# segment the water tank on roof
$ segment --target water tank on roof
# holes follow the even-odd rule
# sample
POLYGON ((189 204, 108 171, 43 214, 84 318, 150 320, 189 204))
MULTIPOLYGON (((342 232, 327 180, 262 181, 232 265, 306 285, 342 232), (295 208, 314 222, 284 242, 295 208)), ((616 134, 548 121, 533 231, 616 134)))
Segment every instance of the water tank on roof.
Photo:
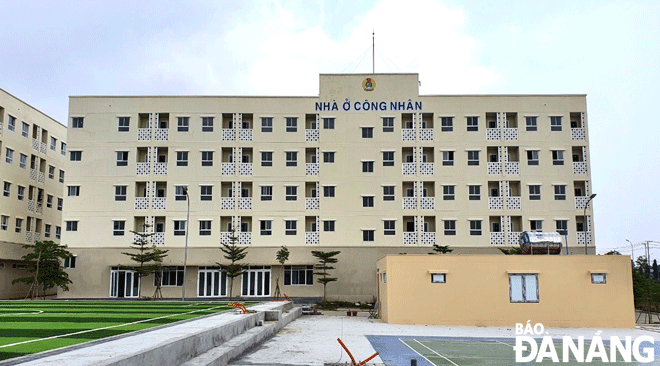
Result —
POLYGON ((561 254, 562 243, 561 236, 558 232, 526 232, 521 233, 520 240, 520 246, 523 254, 561 254))

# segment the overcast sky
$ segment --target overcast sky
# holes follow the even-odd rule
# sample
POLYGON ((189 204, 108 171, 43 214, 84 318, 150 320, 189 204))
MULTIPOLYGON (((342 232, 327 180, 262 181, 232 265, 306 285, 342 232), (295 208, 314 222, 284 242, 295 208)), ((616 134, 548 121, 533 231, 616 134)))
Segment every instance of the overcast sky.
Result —
POLYGON ((0 87, 63 123, 67 123, 68 95, 318 95, 318 73, 371 72, 370 50, 372 29, 376 32, 376 72, 419 72, 421 94, 587 93, 593 185, 597 252, 619 247, 623 253, 631 253, 627 241, 660 240, 660 152, 660 120, 656 120, 660 106, 660 1, 556 1, 549 2, 475 0, 291 1, 79 1, 32 1, 2 0, 0 6, 3 19, 0 28, 0 87))

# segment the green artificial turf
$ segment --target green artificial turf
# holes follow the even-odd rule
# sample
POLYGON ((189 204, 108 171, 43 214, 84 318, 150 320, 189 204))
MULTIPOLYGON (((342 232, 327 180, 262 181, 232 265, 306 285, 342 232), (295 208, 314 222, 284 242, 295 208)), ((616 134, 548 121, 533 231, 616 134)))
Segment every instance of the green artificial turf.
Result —
POLYGON ((167 302, 125 301, 0 301, 0 360, 7 359, 104 338, 202 316, 230 310, 226 302, 167 302), (23 341, 32 341, 27 343, 11 345, 23 341), (48 337, 58 337, 50 339, 42 339, 48 337))

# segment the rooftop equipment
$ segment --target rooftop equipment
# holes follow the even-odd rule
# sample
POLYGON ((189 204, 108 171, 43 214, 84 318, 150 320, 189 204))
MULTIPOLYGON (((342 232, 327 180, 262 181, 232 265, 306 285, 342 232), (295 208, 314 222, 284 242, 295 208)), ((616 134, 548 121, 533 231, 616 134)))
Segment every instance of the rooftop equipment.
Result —
POLYGON ((552 254, 557 255, 561 253, 562 243, 560 234, 556 232, 530 232, 524 231, 520 237, 520 246, 523 254, 545 254, 547 255, 552 254))

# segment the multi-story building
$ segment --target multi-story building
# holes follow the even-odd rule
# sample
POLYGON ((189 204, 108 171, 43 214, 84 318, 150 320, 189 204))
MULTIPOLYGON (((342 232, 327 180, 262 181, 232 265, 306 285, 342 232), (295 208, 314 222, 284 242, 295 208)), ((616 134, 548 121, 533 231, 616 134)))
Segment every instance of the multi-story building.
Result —
POLYGON ((0 184, 2 184, 2 194, 0 198, 0 275, 0 298, 18 298, 26 295, 27 287, 20 285, 12 285, 13 279, 26 276, 27 264, 20 259, 27 252, 23 249, 23 245, 45 240, 60 242, 63 199, 63 184, 65 177, 66 127, 0 88, 0 184))
POLYGON ((234 281, 242 296, 272 296, 276 280, 289 296, 321 296, 322 286, 314 282, 312 250, 341 250, 333 275, 340 280, 327 286, 329 297, 350 300, 370 300, 377 293, 375 260, 389 253, 431 253, 433 244, 448 245, 454 253, 500 253, 496 248, 517 245, 521 231, 560 231, 575 254, 593 253, 591 207, 583 211, 591 193, 585 95, 418 95, 418 74, 321 75, 319 97, 216 97, 212 96, 148 97, 83 96, 70 98, 69 162, 63 240, 77 256, 77 267, 69 272, 74 284, 64 297, 129 297, 152 295, 154 278, 138 280, 125 266, 133 265, 124 253, 134 238, 131 231, 152 233, 152 242, 169 250, 163 280, 165 298, 180 296, 184 273, 184 250, 188 228, 186 291, 187 297, 214 297, 226 295, 227 282, 217 263, 224 262, 219 246, 236 232, 239 245, 248 247, 249 272, 234 281), (284 245, 292 252, 284 268, 275 261, 275 252, 284 245))

